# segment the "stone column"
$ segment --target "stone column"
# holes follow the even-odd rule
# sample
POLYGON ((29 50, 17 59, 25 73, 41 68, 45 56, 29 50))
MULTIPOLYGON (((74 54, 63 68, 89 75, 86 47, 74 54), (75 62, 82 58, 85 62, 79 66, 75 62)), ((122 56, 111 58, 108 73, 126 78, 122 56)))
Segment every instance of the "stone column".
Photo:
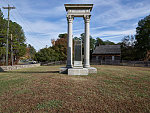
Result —
POLYGON ((70 68, 72 68, 72 39, 73 41, 72 36, 72 29, 73 17, 71 15, 67 15, 68 25, 68 31, 67 44, 67 66, 65 67, 70 68))
POLYGON ((89 68, 90 66, 90 34, 89 30, 90 24, 89 26, 90 22, 90 15, 86 15, 85 17, 84 15, 85 25, 85 32, 84 45, 84 68, 89 68))

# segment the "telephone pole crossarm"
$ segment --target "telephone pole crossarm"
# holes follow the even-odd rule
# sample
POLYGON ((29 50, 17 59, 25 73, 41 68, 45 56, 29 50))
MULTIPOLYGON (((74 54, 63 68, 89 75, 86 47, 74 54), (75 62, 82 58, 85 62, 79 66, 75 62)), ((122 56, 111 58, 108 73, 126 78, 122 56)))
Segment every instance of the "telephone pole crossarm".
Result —
POLYGON ((3 9, 15 9, 15 7, 9 7, 11 6, 7 7, 3 7, 3 9))

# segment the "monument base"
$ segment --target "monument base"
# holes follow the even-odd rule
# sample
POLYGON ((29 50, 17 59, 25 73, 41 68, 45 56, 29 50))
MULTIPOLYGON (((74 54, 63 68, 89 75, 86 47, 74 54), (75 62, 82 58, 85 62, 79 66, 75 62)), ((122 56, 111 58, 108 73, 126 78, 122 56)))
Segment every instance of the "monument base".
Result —
POLYGON ((72 68, 68 69, 68 75, 88 75, 88 69, 86 68, 72 68))
POLYGON ((88 69, 87 67, 89 74, 92 73, 97 73, 97 69, 93 67, 89 67, 88 69))
POLYGON ((97 73, 97 69, 93 67, 86 68, 80 67, 69 68, 65 67, 61 67, 59 71, 59 73, 63 74, 74 75, 87 75, 93 73, 97 73))

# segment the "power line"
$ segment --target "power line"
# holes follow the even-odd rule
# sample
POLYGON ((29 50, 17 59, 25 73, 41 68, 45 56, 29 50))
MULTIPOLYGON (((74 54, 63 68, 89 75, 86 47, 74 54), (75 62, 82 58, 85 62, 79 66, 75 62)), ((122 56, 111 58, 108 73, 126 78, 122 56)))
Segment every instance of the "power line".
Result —
POLYGON ((9 4, 10 3, 6 0, 3 1, 7 3, 5 4, 9 4))
MULTIPOLYGON (((32 29, 28 29, 30 28, 23 22, 22 23, 26 29, 30 32, 32 32, 34 32, 30 30, 32 29)), ((39 41, 40 40, 36 40, 36 41, 44 46, 46 45, 44 43, 39 41)), ((31 44, 32 41, 30 39, 29 35, 27 39, 30 41, 31 45, 32 43, 31 44)), ((17 21, 14 16, 12 16, 15 21, 17 21)))
MULTIPOLYGON (((29 32, 33 32, 34 34, 34 32, 30 26, 30 25, 26 23, 24 19, 18 9, 16 9, 16 12, 18 13, 16 13, 20 19, 20 20, 24 26, 25 27, 27 28, 29 32)), ((35 40, 38 42, 44 46, 46 45, 42 42, 38 40, 35 40)), ((10 4, 14 5, 10 0, 9 2, 10 4)), ((4 0, 7 2, 8 3, 8 0, 4 0)), ((28 39, 29 41, 29 38, 28 39)))
MULTIPOLYGON (((18 18, 19 16, 19 19, 24 26, 29 32, 33 32, 34 34, 34 32, 30 26, 30 25, 26 23, 23 17, 17 8, 14 13, 18 18)), ((41 41, 37 40, 35 41, 37 42, 42 45, 43 45, 43 47, 47 44, 45 44, 41 41)), ((14 3, 10 2, 12 1, 4 0, 8 3, 9 3, 14 6, 14 3)), ((30 40, 30 39, 29 35, 27 39, 28 40, 29 40, 32 45, 31 41, 32 42, 34 41, 30 40)), ((10 15, 14 18, 13 19, 17 21, 13 15, 10 15)))
MULTIPOLYGON (((19 12, 17 11, 18 14, 21 18, 21 20, 23 24, 28 30, 29 32, 33 32, 34 34, 34 32, 30 26, 28 25, 30 24, 25 23, 24 19, 23 18, 19 12)), ((46 45, 44 43, 38 40, 36 41, 43 45, 46 45)))
MULTIPOLYGON (((30 42, 30 44, 34 45, 32 42, 34 41, 30 40, 30 37, 28 36, 27 40, 31 41, 30 42)), ((41 42, 37 40, 36 41, 40 44, 41 44, 45 46, 46 45, 41 42)), ((12 15, 12 18, 16 21, 17 21, 15 17, 12 15)), ((26 29, 27 29, 31 32, 27 27, 26 25, 25 27, 25 24, 23 22, 25 28, 26 27, 26 29)), ((18 35, 19 31, 17 30, 15 30, 18 35)))

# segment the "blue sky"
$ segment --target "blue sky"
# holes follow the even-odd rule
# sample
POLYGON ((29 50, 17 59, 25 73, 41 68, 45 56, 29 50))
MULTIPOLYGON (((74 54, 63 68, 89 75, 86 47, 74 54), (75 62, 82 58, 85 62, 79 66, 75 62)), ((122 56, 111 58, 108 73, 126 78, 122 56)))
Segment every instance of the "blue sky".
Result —
MULTIPOLYGON (((15 21, 20 24, 23 28, 26 36, 26 41, 27 43, 32 45, 38 50, 44 47, 46 47, 46 45, 51 46, 51 39, 57 39, 58 35, 62 33, 66 33, 67 31, 67 25, 66 12, 64 6, 64 4, 86 4, 90 3, 94 4, 93 11, 92 9, 91 16, 90 29, 90 33, 93 38, 99 37, 104 40, 109 40, 117 43, 117 42, 121 41, 122 38, 127 35, 134 35, 136 32, 136 28, 138 24, 138 21, 142 19, 146 16, 150 14, 150 0, 0 0, 0 8, 4 7, 2 6, 7 6, 8 2, 11 6, 13 6, 17 7, 15 8, 17 9, 11 10, 11 17, 10 15, 11 20, 15 21)), ((83 18, 75 18, 73 22, 73 36, 80 36, 80 34, 84 32, 84 23, 83 18)), ((3 9, 2 10, 4 14, 5 18, 7 18, 7 11, 3 9)))

